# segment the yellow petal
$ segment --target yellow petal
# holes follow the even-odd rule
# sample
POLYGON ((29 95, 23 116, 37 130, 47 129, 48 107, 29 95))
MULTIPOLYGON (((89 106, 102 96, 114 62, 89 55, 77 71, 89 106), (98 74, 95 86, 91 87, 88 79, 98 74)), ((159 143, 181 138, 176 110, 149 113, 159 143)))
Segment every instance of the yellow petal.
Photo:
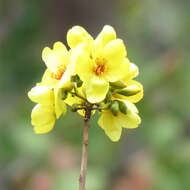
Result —
POLYGON ((55 42, 52 51, 49 47, 45 47, 42 52, 42 58, 45 63, 47 67, 52 72, 56 72, 59 67, 64 66, 68 64, 68 53, 66 47, 60 42, 55 42))
POLYGON ((74 104, 82 104, 83 102, 83 100, 75 96, 73 96, 69 93, 67 97, 64 102, 70 106, 72 106, 74 104))
POLYGON ((58 80, 57 80, 53 78, 52 79, 51 72, 49 69, 46 69, 42 77, 42 79, 41 83, 38 84, 41 85, 52 87, 56 86, 58 82, 58 80))
POLYGON ((68 31, 67 36, 67 42, 70 48, 74 48, 75 47, 81 43, 86 42, 86 43, 91 42, 92 42, 93 38, 90 35, 83 27, 79 26, 75 26, 73 27, 68 31))
POLYGON ((113 59, 116 63, 117 62, 119 61, 120 63, 121 59, 123 59, 126 55, 127 57, 127 52, 124 44, 122 40, 120 39, 117 39, 113 40, 106 44, 106 46, 104 48, 104 54, 107 60, 108 58, 108 61, 113 61, 113 59))
POLYGON ((142 84, 134 80, 129 80, 131 81, 128 81, 125 83, 127 87, 134 86, 138 86, 136 87, 140 89, 139 93, 136 94, 131 96, 125 96, 117 94, 113 96, 116 98, 119 98, 120 99, 129 101, 133 103, 137 103, 138 102, 143 98, 144 92, 142 84))
POLYGON ((139 72, 139 70, 137 66, 133 63, 130 63, 129 72, 128 73, 124 78, 125 81, 128 81, 138 76, 139 72))
POLYGON ((35 86, 35 87, 31 89, 28 93, 29 98, 34 102, 41 104, 48 105, 53 105, 54 103, 54 98, 53 89, 51 87, 45 86, 35 86))
POLYGON ((126 58, 123 59, 117 62, 114 60, 108 62, 107 65, 107 70, 104 75, 106 79, 110 82, 114 82, 119 80, 123 78, 128 75, 130 63, 128 59, 126 58))
POLYGON ((78 54, 78 55, 76 59, 76 72, 79 76, 82 81, 85 82, 90 80, 94 74, 93 71, 93 63, 91 59, 90 58, 89 54, 83 51, 79 51, 78 54))
POLYGON ((69 90, 73 88, 73 83, 71 81, 71 76, 72 76, 69 70, 67 69, 66 71, 58 83, 58 88, 60 88, 64 90, 69 90))
POLYGON ((54 123, 55 124, 53 121, 52 123, 50 123, 38 126, 34 126, 34 132, 37 134, 42 134, 50 132, 54 127, 54 123))
POLYGON ((31 114, 32 124, 34 127, 34 131, 39 134, 44 133, 46 133, 53 129, 55 122, 55 115, 53 106, 49 106, 45 105, 37 104, 33 109, 31 114))
POLYGON ((119 115, 119 121, 117 121, 121 124, 123 125, 120 125, 124 128, 133 129, 133 128, 137 128, 141 122, 141 119, 137 113, 131 112, 132 113, 128 113, 125 115, 121 113, 120 117, 119 115))
POLYGON ((116 33, 113 27, 109 26, 110 25, 105 25, 102 30, 96 38, 95 41, 96 46, 98 47, 102 46, 102 47, 106 45, 106 44, 112 40, 116 39, 116 33))
POLYGON ((67 53, 67 49, 65 45, 61 42, 57 41, 59 42, 55 42, 53 46, 53 51, 54 51, 61 54, 63 53, 67 53))
POLYGON ((85 90, 86 96, 88 101, 92 103, 96 103, 100 102, 104 100, 109 89, 109 83, 107 81, 99 79, 98 77, 93 77, 92 79, 88 81, 85 85, 85 90))
POLYGON ((117 117, 113 116, 111 112, 109 111, 103 111, 101 114, 101 115, 98 121, 99 126, 104 130, 106 135, 114 142, 118 141, 120 139, 122 131, 122 127, 119 125, 118 125, 117 121, 117 117))
POLYGON ((124 101, 125 105, 126 103, 127 109, 127 114, 120 113, 118 117, 118 124, 124 128, 137 128, 141 122, 141 119, 138 114, 138 110, 134 104, 128 101, 124 101))
POLYGON ((56 118, 58 119, 61 115, 66 113, 67 109, 66 105, 64 101, 63 99, 62 101, 62 94, 61 96, 62 90, 63 89, 57 88, 54 89, 55 103, 55 110, 56 118))

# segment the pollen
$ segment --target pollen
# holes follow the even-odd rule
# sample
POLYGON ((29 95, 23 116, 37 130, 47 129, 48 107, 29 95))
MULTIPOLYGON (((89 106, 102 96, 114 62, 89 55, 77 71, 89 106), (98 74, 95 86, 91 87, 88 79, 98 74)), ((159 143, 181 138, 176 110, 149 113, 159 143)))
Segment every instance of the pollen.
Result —
POLYGON ((60 66, 56 69, 56 71, 51 73, 51 77, 57 80, 60 80, 62 77, 66 69, 64 68, 66 67, 60 66))
POLYGON ((94 69, 94 73, 98 76, 104 73, 107 69, 106 65, 107 61, 105 58, 97 58, 95 59, 96 65, 94 69))

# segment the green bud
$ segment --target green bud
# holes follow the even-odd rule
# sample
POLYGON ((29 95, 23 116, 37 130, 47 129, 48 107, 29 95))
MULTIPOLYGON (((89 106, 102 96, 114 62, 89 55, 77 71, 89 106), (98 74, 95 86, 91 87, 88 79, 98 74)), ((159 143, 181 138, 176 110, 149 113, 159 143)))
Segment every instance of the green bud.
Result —
POLYGON ((110 82, 111 87, 118 89, 121 89, 126 87, 125 83, 121 81, 118 81, 114 82, 110 82))
POLYGON ((61 99, 64 100, 67 98, 68 92, 69 91, 62 91, 62 94, 61 99))
POLYGON ((71 81, 74 82, 78 82, 76 81, 80 79, 78 75, 74 75, 72 76, 71 77, 71 81))
POLYGON ((104 103, 107 103, 111 101, 111 98, 112 94, 109 90, 104 101, 104 103))
POLYGON ((119 109, 119 105, 118 101, 115 101, 115 100, 111 103, 110 108, 110 109, 113 115, 116 116, 118 115, 119 109))
POLYGON ((76 83, 78 88, 82 86, 83 82, 83 81, 79 79, 76 83))
POLYGON ((127 107, 123 101, 118 101, 119 105, 119 108, 120 112, 124 113, 122 114, 127 114, 127 107))
POLYGON ((126 96, 130 96, 135 95, 140 92, 141 89, 139 87, 135 86, 128 86, 127 88, 115 91, 118 92, 116 93, 126 96))
POLYGON ((76 83, 76 84, 78 88, 82 86, 83 82, 78 75, 75 75, 71 77, 71 81, 75 83, 76 83))

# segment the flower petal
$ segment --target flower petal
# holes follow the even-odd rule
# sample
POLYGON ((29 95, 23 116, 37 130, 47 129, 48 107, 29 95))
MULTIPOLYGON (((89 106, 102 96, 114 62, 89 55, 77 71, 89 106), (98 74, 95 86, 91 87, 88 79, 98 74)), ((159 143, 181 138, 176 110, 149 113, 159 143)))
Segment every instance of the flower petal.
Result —
POLYGON ((126 103, 127 109, 127 114, 124 114, 120 113, 118 117, 118 123, 124 128, 137 128, 141 122, 141 119, 138 114, 138 110, 134 104, 128 101, 124 101, 125 105, 126 103))
POLYGON ((54 89, 55 105, 55 110, 56 118, 58 119, 61 115, 66 113, 67 109, 66 105, 64 101, 63 99, 62 101, 62 94, 61 96, 62 90, 61 88, 56 88, 54 89))
POLYGON ((63 43, 59 42, 58 42, 54 43, 54 45, 52 51, 49 47, 45 47, 42 52, 42 58, 45 63, 47 67, 48 68, 49 68, 51 72, 56 72, 58 67, 65 65, 69 64, 68 63, 68 53, 66 48, 63 43))
POLYGON ((110 25, 105 25, 102 30, 96 38, 94 42, 95 42, 95 46, 99 47, 103 47, 109 42, 112 40, 116 39, 116 33, 113 27, 109 26, 110 25))
POLYGON ((109 61, 107 64, 107 70, 105 74, 106 79, 110 82, 114 82, 119 80, 123 78, 128 75, 130 63, 128 59, 126 58, 123 59, 119 61, 121 62, 115 62, 115 60, 109 61))
POLYGON ((91 59, 90 58, 89 54, 81 50, 81 52, 79 49, 78 54, 76 58, 76 72, 79 76, 83 82, 89 81, 92 77, 94 73, 93 72, 93 63, 91 59))
POLYGON ((41 83, 39 83, 37 84, 42 85, 52 87, 56 86, 58 82, 58 80, 57 80, 53 78, 52 79, 51 72, 49 69, 46 69, 42 77, 42 79, 41 83))
POLYGON ((100 102, 105 99, 107 93, 109 89, 109 83, 107 81, 99 79, 98 77, 93 77, 92 79, 88 81, 85 85, 85 90, 86 96, 88 101, 92 103, 96 103, 100 102))
POLYGON ((138 76, 139 72, 139 70, 137 66, 133 63, 130 63, 129 70, 128 74, 123 78, 125 79, 123 80, 128 81, 138 76))
POLYGON ((106 46, 104 48, 104 53, 105 57, 109 60, 107 61, 112 61, 114 60, 116 62, 120 62, 122 58, 123 59, 126 55, 127 57, 127 52, 124 44, 122 40, 120 39, 116 39, 114 40, 113 40, 106 44, 106 46))
POLYGON ((45 86, 35 86, 35 87, 31 89, 28 93, 29 98, 34 102, 37 103, 47 105, 53 105, 54 103, 54 98, 53 89, 51 87, 45 86))
POLYGON ((70 48, 74 48, 81 43, 86 42, 88 43, 89 41, 89 43, 93 41, 93 38, 91 36, 83 27, 79 26, 75 26, 73 27, 68 31, 67 36, 67 42, 70 48))
POLYGON ((103 111, 101 114, 101 115, 98 121, 99 126, 103 129, 108 137, 114 142, 118 141, 120 139, 122 131, 122 127, 119 125, 118 125, 117 121, 117 117, 113 116, 111 112, 109 111, 103 111))
POLYGON ((128 128, 130 129, 137 128, 141 122, 141 119, 137 113, 131 112, 132 113, 127 113, 126 115, 121 113, 118 118, 118 123, 124 128, 128 128))
POLYGON ((39 134, 46 133, 53 129, 55 122, 55 115, 53 106, 49 106, 45 105, 37 104, 33 109, 31 114, 32 124, 34 127, 34 131, 39 134))

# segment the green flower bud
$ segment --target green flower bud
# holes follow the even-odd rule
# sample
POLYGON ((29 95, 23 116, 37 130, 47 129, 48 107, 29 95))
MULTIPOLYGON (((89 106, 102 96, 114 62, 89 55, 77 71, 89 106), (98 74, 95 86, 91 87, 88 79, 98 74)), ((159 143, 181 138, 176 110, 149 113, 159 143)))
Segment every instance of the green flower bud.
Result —
POLYGON ((118 90, 116 92, 119 94, 126 96, 130 96, 135 95, 141 91, 141 89, 139 87, 135 86, 129 86, 124 89, 118 90))
POLYGON ((110 82, 111 87, 118 89, 121 89, 126 87, 125 83, 121 81, 118 81, 114 82, 110 82))
POLYGON ((61 99, 64 100, 67 98, 68 92, 69 91, 62 90, 61 99))
POLYGON ((127 114, 127 108, 126 104, 122 101, 118 101, 119 105, 119 108, 120 112, 124 113, 122 114, 127 114))
POLYGON ((78 88, 82 86, 83 82, 83 81, 79 79, 76 83, 78 88))
POLYGON ((115 100, 111 103, 110 108, 110 109, 113 115, 116 116, 118 115, 119 109, 119 105, 118 101, 115 101, 115 100))
POLYGON ((104 103, 107 103, 111 101, 111 98, 112 94, 109 90, 104 101, 104 103))
POLYGON ((75 75, 71 77, 71 81, 75 83, 76 83, 76 84, 78 88, 82 86, 83 82, 78 75, 75 75))

